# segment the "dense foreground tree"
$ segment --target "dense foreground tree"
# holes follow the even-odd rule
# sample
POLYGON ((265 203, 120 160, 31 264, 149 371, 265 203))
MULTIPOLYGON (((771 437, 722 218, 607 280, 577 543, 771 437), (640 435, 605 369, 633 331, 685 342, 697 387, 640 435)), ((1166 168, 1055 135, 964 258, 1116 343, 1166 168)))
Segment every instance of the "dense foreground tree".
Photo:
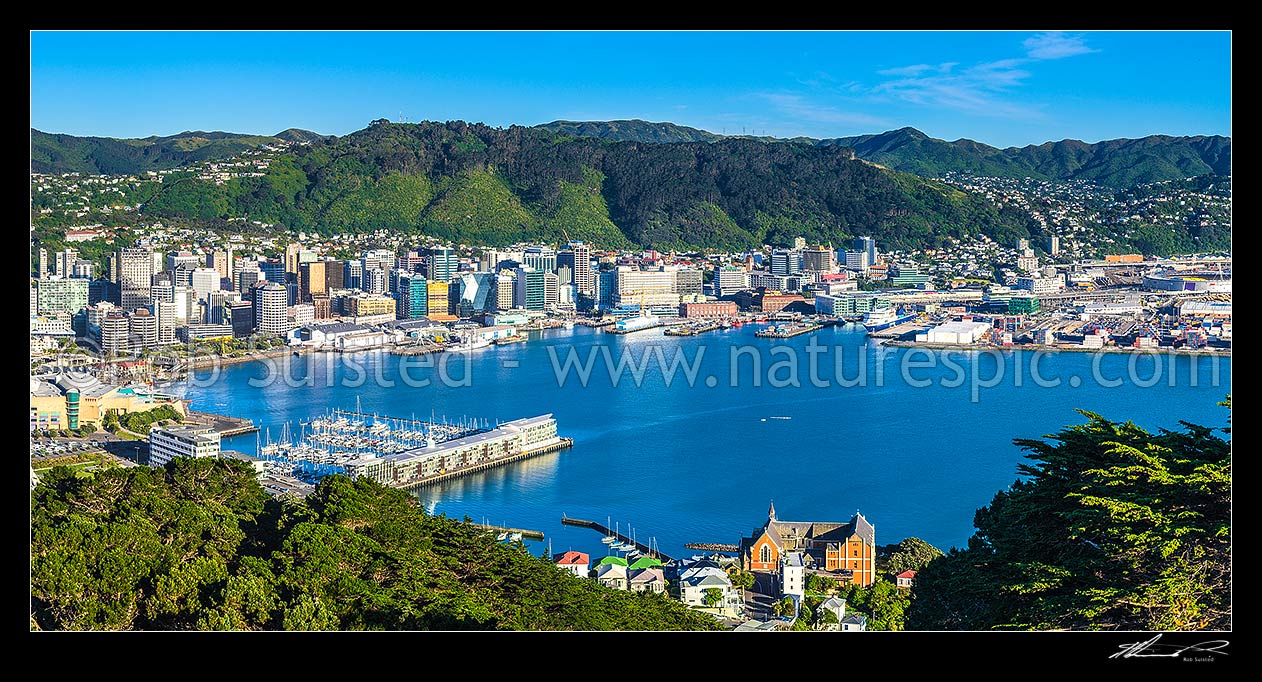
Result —
POLYGON ((977 531, 964 550, 953 549, 946 557, 930 562, 917 577, 908 618, 908 629, 976 630, 981 629, 1230 629, 1231 444, 1210 428, 1184 423, 1182 430, 1151 433, 1134 424, 1112 422, 1086 411, 1087 423, 1066 428, 1046 440, 1016 440, 1033 463, 1018 466, 1024 478, 1000 493, 974 516, 977 531))
POLYGON ((368 481, 330 475, 305 502, 267 497, 249 466, 229 459, 177 459, 162 470, 139 468, 101 470, 87 476, 62 467, 51 470, 32 493, 31 603, 33 624, 42 629, 496 629, 664 630, 718 628, 715 620, 662 595, 613 591, 567 573, 517 547, 502 545, 478 526, 424 513, 408 494, 368 481))

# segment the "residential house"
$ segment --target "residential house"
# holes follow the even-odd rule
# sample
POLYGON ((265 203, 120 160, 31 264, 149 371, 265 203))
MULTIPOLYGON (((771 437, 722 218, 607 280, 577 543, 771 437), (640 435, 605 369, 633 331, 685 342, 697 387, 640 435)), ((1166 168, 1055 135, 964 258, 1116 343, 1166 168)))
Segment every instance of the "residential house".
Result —
POLYGON ((743 610, 743 602, 740 590, 734 588, 726 572, 711 560, 700 560, 685 566, 679 575, 680 598, 686 604, 692 607, 721 615, 733 617, 739 616, 743 610), (719 603, 714 606, 707 606, 705 599, 707 590, 716 589, 720 594, 719 603))
POLYGON ((797 551, 785 553, 782 563, 781 588, 782 596, 792 596, 799 600, 803 598, 805 591, 805 570, 804 553, 797 551))
POLYGON ((643 592, 664 593, 666 589, 666 581, 663 569, 655 567, 648 567, 630 571, 628 582, 630 591, 635 592, 643 592))
POLYGON ((779 521, 772 503, 765 524, 753 532, 750 537, 742 538, 740 548, 743 569, 757 571, 780 571, 784 555, 789 552, 802 552, 806 564, 838 574, 844 581, 863 586, 871 585, 876 580, 874 527, 861 514, 856 513, 849 522, 791 521, 779 521))
POLYGON ((606 556, 597 566, 596 580, 604 586, 612 589, 623 590, 628 589, 628 573, 626 560, 620 557, 612 556, 606 556))
POLYGON ((897 587, 904 588, 910 588, 913 586, 915 577, 917 575, 917 571, 908 569, 900 573, 895 576, 895 582, 897 587))
POLYGON ((840 631, 866 631, 867 627, 867 617, 861 614, 857 614, 847 616, 841 621, 840 631))
POLYGON ((576 576, 584 578, 588 576, 590 561, 589 555, 585 553, 574 551, 568 551, 560 554, 556 554, 553 558, 557 567, 572 573, 576 576))

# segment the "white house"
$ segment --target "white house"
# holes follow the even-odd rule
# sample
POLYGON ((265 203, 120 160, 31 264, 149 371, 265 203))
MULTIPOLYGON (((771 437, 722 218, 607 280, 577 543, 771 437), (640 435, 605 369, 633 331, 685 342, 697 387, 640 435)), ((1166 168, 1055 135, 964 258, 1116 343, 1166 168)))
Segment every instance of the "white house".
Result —
POLYGON ((793 596, 800 600, 804 595, 804 575, 805 565, 802 552, 787 552, 782 562, 782 596, 793 596))

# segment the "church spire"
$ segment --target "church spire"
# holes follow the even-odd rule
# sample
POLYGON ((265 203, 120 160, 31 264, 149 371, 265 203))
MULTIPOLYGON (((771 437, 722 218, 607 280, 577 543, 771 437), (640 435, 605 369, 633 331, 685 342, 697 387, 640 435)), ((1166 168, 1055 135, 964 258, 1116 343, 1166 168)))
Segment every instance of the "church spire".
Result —
POLYGON ((776 520, 776 514, 774 505, 774 501, 772 499, 769 509, 768 515, 770 520, 776 520))

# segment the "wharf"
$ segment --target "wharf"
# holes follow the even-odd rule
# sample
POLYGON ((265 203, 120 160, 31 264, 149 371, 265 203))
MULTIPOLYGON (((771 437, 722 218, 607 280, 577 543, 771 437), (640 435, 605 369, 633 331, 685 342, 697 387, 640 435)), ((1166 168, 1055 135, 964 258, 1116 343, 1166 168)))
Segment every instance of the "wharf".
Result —
POLYGON ((596 328, 603 327, 615 324, 615 320, 602 318, 601 319, 579 318, 574 321, 577 324, 589 327, 596 328))
POLYGON ((710 323, 704 325, 696 326, 680 325, 667 328, 663 333, 669 336, 692 336, 709 331, 717 330, 722 326, 717 323, 710 323))
POLYGON ((249 419, 188 410, 183 424, 193 426, 205 426, 217 431, 224 438, 259 431, 258 427, 249 419))
POLYGON ((558 442, 541 448, 522 452, 468 466, 450 470, 420 479, 398 487, 407 490, 413 490, 443 482, 467 475, 482 472, 496 467, 530 458, 536 456, 571 448, 573 444, 573 438, 560 438, 558 442))
POLYGON ((399 356, 416 356, 440 352, 443 350, 442 346, 430 344, 410 344, 406 345, 396 345, 391 348, 390 353, 399 356))
POLYGON ((634 544, 635 548, 645 555, 660 559, 665 562, 673 562, 675 559, 658 550, 653 549, 619 532, 615 532, 604 525, 594 521, 567 517, 563 515, 561 522, 564 525, 589 528, 598 532, 605 536, 614 536, 618 542, 634 544))
POLYGON ((619 329, 615 327, 610 327, 606 326, 603 330, 605 333, 618 334, 627 334, 658 328, 662 326, 660 322, 658 323, 632 329, 619 329))
POLYGON ((874 332, 869 331, 868 335, 874 338, 897 339, 917 331, 922 331, 930 328, 934 325, 919 321, 909 321, 880 331, 874 332))
POLYGON ((504 337, 492 340, 495 345, 506 345, 515 343, 519 343, 527 341, 527 337, 522 335, 514 335, 512 336, 504 337))
POLYGON ((808 324, 806 325, 794 325, 787 327, 779 327, 775 329, 768 328, 755 332, 756 337, 784 339, 818 331, 824 328, 824 325, 816 324, 808 324))

